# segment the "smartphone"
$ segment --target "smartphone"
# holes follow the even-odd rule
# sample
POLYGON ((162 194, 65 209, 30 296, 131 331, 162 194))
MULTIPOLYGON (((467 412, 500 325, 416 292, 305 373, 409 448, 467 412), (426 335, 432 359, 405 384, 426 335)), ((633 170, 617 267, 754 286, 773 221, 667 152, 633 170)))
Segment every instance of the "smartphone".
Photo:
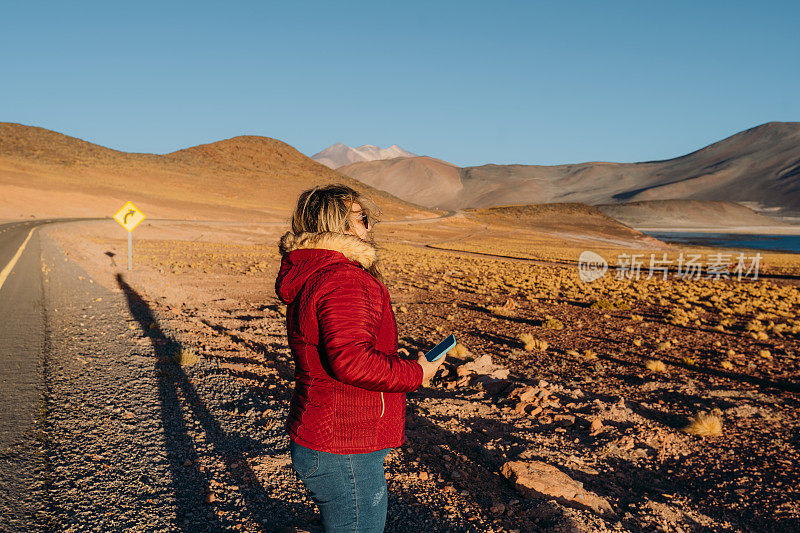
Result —
POLYGON ((435 361, 439 359, 452 349, 456 344, 455 336, 451 334, 442 341, 431 350, 425 354, 426 359, 431 362, 435 361))

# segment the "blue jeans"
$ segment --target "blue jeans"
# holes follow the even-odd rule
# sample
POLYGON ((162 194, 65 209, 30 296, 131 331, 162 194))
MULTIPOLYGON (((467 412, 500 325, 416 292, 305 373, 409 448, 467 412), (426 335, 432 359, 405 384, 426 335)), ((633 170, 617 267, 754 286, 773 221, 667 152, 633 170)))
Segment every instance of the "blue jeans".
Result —
POLYGON ((293 467, 320 510, 324 527, 326 532, 383 532, 385 525, 388 505, 387 490, 384 468, 384 460, 391 449, 386 449, 368 453, 343 455, 316 451, 290 441, 290 448, 293 467))

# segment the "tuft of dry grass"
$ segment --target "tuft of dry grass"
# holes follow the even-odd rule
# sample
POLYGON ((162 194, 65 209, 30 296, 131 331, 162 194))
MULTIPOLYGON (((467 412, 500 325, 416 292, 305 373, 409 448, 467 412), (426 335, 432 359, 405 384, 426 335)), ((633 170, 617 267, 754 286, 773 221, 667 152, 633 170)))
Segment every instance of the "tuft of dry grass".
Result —
POLYGON ((525 351, 531 352, 535 350, 542 351, 546 351, 550 345, 546 341, 534 338, 530 333, 521 333, 517 338, 524 346, 525 351))
POLYGON ((726 370, 732 370, 733 368, 733 364, 729 361, 727 360, 723 360, 720 364, 721 367, 726 370))
POLYGON ((184 346, 179 346, 181 347, 177 347, 173 355, 173 360, 181 366, 190 366, 195 364, 199 360, 198 356, 192 348, 184 346))
POLYGON ((663 373, 667 371, 666 366, 663 361, 657 360, 648 360, 645 365, 645 366, 649 371, 654 372, 663 373))
POLYGON ((597 355, 594 351, 590 349, 585 349, 582 355, 582 356, 585 361, 593 361, 599 358, 597 355))
POLYGON ((561 330, 565 328, 563 322, 555 318, 550 316, 546 316, 541 326, 547 329, 561 330))
POLYGON ((600 298, 591 303, 589 307, 593 309, 615 309, 614 303, 609 300, 604 298, 600 298))
POLYGON ((683 431, 688 434, 705 437, 710 436, 718 436, 722 434, 722 421, 720 417, 713 414, 703 412, 694 417, 689 419, 689 424, 683 428, 683 431))
POLYGON ((474 355, 462 344, 458 342, 447 354, 447 355, 466 361, 474 360, 474 355))
POLYGON ((487 306, 486 309, 495 315, 503 317, 513 317, 517 315, 518 306, 513 299, 509 299, 501 306, 487 306))

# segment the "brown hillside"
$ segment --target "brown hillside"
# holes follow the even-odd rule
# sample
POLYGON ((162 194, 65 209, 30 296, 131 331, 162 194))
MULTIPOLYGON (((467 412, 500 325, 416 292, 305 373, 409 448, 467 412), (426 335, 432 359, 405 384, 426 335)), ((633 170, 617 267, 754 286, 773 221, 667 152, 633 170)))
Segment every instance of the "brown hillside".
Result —
POLYGON ((315 185, 337 182, 344 183, 373 197, 388 218, 416 218, 435 215, 431 211, 398 199, 385 192, 376 190, 313 161, 285 143, 267 137, 245 136, 194 147, 164 155, 127 153, 110 149, 45 129, 8 123, 0 124, 0 219, 25 217, 80 216, 100 217, 112 215, 126 200, 134 201, 150 218, 174 218, 267 221, 286 220, 300 191, 315 185))
POLYGON ((781 226, 792 227, 791 225, 758 213, 744 206, 735 203, 724 201, 690 200, 655 200, 653 201, 640 201, 621 204, 606 204, 596 206, 600 211, 632 227, 650 228, 654 227, 679 229, 684 228, 711 228, 716 227, 725 228, 733 225, 742 226, 776 227, 781 226))
POLYGON ((544 204, 505 206, 464 210, 468 216, 490 224, 533 229, 556 236, 561 236, 566 239, 576 235, 613 239, 648 245, 658 244, 657 240, 614 219, 592 206, 579 203, 553 203, 544 204))
POLYGON ((433 207, 443 206, 455 197, 462 188, 458 167, 445 161, 425 156, 358 162, 336 169, 340 172, 378 189, 386 191, 400 198, 407 199, 413 198, 415 203, 433 207))

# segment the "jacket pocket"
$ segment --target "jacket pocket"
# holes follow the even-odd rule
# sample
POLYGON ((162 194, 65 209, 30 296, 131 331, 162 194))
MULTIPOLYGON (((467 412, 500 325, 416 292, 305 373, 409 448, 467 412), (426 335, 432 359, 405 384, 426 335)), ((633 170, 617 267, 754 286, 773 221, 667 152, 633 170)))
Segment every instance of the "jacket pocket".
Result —
POLYGON ((290 446, 291 458, 293 467, 301 479, 307 478, 311 476, 318 470, 320 461, 319 452, 305 447, 291 441, 290 446))

